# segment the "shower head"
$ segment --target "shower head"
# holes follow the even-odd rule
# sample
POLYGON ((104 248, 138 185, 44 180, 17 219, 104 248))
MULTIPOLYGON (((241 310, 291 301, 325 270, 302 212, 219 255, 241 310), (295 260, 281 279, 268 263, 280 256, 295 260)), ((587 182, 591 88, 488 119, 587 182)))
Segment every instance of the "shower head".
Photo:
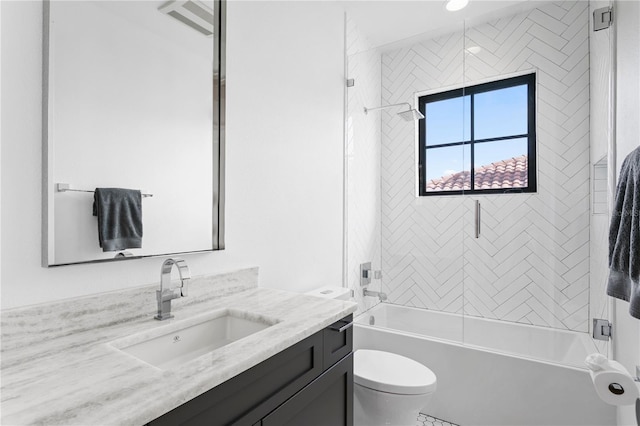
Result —
POLYGON ((425 116, 419 111, 415 109, 409 109, 409 110, 401 112, 398 113, 399 116, 406 121, 416 121, 425 118, 425 116))
POLYGON ((419 120, 425 118, 423 114, 419 111, 414 108, 412 108, 411 104, 407 103, 400 103, 372 108, 364 108, 365 115, 370 111, 389 108, 397 106, 407 105, 409 108, 408 110, 399 112, 398 114, 403 120, 408 121, 414 121, 419 120))

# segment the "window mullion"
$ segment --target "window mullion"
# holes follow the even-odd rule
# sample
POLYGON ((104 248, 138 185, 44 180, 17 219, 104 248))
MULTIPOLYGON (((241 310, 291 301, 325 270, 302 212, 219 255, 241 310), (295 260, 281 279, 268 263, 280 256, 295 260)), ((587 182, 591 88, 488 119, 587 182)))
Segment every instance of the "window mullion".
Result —
POLYGON ((432 145, 425 145, 425 149, 442 148, 458 146, 462 146, 470 144, 470 141, 464 141, 460 142, 456 142, 440 144, 432 145))
POLYGON ((516 135, 506 136, 491 138, 479 139, 474 141, 474 143, 478 143, 493 142, 509 140, 513 139, 517 139, 528 138, 530 134, 526 133, 528 134, 520 134, 516 135))

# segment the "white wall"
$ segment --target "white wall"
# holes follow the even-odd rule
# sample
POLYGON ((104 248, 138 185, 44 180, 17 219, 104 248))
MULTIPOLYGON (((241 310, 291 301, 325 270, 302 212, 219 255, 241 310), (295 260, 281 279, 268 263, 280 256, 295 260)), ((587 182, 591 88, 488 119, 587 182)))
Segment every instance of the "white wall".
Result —
POLYGON ((294 290, 309 290, 320 285, 342 285, 343 153, 344 45, 344 12, 331 4, 320 2, 232 2, 228 11, 227 152, 228 251, 250 259, 261 267, 260 276, 263 285, 294 290))
MULTIPOLYGON (((261 286, 305 291, 321 284, 340 284, 342 275, 342 164, 343 144, 344 32, 343 12, 332 5, 319 2, 232 2, 228 5, 227 60, 227 160, 226 251, 185 256, 194 276, 259 265, 261 286)), ((42 4, 35 1, 1 1, 2 101, 2 227, 2 308, 9 308, 157 282, 161 259, 146 259, 103 264, 77 265, 45 269, 40 266, 41 224, 41 82, 42 4)))
MULTIPOLYGON (((616 139, 617 149, 617 163, 618 171, 625 157, 640 144, 640 83, 638 79, 640 72, 640 20, 640 2, 634 1, 616 1, 615 10, 617 45, 617 91, 616 95, 617 107, 616 139)), ((635 375, 635 367, 640 364, 640 320, 631 317, 628 312, 629 304, 623 301, 616 300, 614 324, 615 332, 613 341, 615 358, 625 366, 631 373, 635 375)), ((636 425, 635 408, 631 406, 618 407, 618 425, 636 425)))

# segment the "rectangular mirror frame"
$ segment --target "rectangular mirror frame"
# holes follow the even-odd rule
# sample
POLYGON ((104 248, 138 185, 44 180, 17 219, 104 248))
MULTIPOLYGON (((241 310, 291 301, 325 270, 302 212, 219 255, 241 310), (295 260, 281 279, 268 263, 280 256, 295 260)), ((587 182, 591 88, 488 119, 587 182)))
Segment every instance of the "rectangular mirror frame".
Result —
POLYGON ((49 189, 54 185, 52 173, 53 165, 49 135, 51 106, 49 96, 50 30, 49 26, 50 14, 50 0, 43 0, 43 31, 42 130, 42 221, 41 225, 42 239, 42 267, 51 267, 75 264, 97 263, 181 254, 215 251, 225 249, 225 131, 226 95, 226 0, 214 0, 214 60, 213 67, 214 73, 213 80, 213 164, 218 169, 213 171, 212 216, 212 250, 206 250, 124 257, 56 264, 54 257, 54 242, 50 235, 50 230, 53 226, 54 215, 52 201, 49 195, 49 189))

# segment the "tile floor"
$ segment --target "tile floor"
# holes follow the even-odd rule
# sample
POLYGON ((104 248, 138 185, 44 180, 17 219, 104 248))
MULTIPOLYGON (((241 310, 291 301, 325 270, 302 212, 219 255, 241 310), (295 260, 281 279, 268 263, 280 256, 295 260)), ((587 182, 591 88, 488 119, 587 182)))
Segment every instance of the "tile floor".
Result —
POLYGON ((444 420, 438 419, 434 417, 423 413, 419 413, 417 420, 417 426, 459 426, 455 424, 444 420))

